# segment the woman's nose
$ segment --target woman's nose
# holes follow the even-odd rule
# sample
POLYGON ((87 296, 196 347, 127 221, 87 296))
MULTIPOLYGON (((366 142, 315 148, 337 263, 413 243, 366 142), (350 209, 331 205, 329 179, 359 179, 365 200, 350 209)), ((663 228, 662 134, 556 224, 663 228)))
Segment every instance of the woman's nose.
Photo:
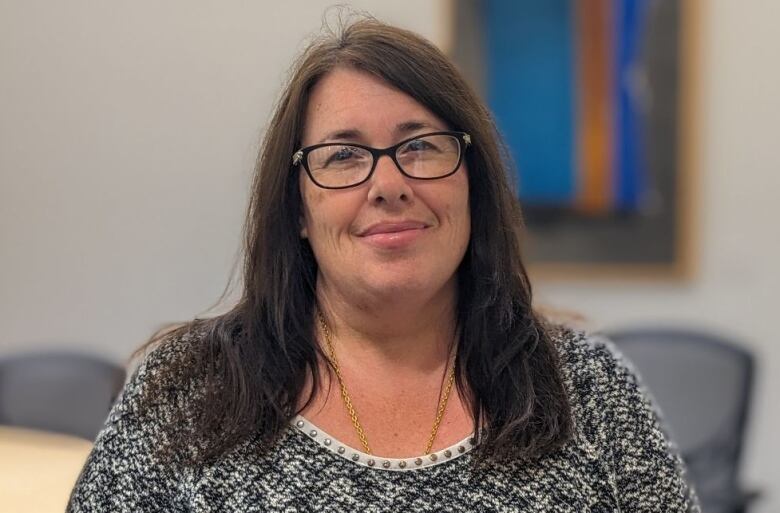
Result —
POLYGON ((370 187, 368 195, 368 199, 371 203, 380 204, 386 204, 389 206, 396 206, 410 201, 413 197, 413 191, 409 183, 410 178, 405 177, 390 156, 384 155, 379 158, 376 163, 376 167, 369 181, 370 187))

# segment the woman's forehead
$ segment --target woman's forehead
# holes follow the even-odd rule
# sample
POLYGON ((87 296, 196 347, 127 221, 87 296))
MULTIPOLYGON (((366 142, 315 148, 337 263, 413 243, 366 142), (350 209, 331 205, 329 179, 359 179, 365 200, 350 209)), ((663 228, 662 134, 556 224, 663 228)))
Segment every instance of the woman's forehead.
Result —
POLYGON ((446 125, 425 107, 410 96, 377 77, 368 73, 348 68, 337 68, 323 77, 313 88, 307 105, 303 137, 305 146, 330 140, 347 139, 355 141, 367 138, 381 138, 394 139, 422 129, 439 130, 447 129, 446 125))

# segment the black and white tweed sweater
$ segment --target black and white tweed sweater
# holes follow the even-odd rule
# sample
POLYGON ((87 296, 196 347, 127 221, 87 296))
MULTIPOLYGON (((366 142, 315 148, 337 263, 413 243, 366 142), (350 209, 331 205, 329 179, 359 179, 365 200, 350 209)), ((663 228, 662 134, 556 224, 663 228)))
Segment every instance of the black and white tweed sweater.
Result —
POLYGON ((178 349, 175 343, 166 344, 146 357, 114 407, 74 489, 68 512, 171 512, 356 511, 573 512, 699 512, 695 496, 684 480, 682 463, 660 428, 658 416, 631 369, 606 341, 568 330, 563 331, 558 344, 575 421, 575 437, 563 448, 532 463, 495 464, 477 471, 472 467, 469 440, 436 454, 436 461, 369 459, 364 454, 343 446, 298 417, 272 452, 260 455, 251 441, 239 446, 215 464, 198 468, 179 468, 159 462, 153 453, 161 435, 159 425, 138 419, 137 402, 147 376, 178 349))

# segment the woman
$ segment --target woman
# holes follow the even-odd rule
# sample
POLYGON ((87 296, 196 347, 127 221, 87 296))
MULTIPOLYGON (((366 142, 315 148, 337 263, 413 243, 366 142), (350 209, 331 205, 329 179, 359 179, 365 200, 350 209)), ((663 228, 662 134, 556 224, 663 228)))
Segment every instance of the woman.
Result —
POLYGON ((436 48, 418 36, 367 18, 311 45, 297 64, 265 137, 247 217, 243 296, 231 311, 216 318, 196 320, 162 337, 126 387, 98 439, 71 498, 70 511, 324 511, 404 509, 410 511, 695 511, 695 501, 683 478, 680 458, 670 450, 655 414, 631 372, 602 341, 543 322, 532 310, 530 286, 520 256, 520 211, 508 181, 500 141, 489 114, 452 65, 436 48))

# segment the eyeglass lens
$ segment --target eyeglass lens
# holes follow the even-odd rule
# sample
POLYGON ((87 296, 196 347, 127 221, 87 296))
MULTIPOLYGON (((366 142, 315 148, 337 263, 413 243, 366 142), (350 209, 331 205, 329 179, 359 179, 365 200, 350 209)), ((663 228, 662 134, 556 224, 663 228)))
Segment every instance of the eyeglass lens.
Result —
MULTIPOLYGON (((367 178, 373 167, 373 155, 366 149, 346 144, 332 144, 312 150, 308 155, 308 168, 315 182, 326 187, 345 187, 360 183, 367 178)), ((455 136, 438 134, 420 137, 407 142, 396 150, 396 159, 403 172, 413 177, 427 179, 442 177, 452 173, 456 168, 460 159, 460 142, 455 136)))

